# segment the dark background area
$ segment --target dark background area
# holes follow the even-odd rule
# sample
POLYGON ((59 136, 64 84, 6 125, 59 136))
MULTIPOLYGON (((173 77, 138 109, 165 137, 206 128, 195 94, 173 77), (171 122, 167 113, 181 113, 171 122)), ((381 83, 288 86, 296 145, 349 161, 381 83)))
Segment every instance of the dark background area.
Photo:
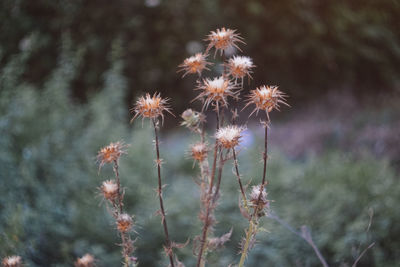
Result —
POLYGON ((398 17, 400 13, 399 1, 388 0, 372 1, 319 1, 315 0, 293 1, 185 1, 181 0, 163 1, 156 0, 140 1, 116 0, 112 4, 108 1, 21 1, 4 0, 1 4, 1 35, 0 40, 3 65, 13 55, 25 47, 31 34, 36 34, 39 41, 38 47, 29 60, 29 67, 24 74, 25 80, 40 86, 57 64, 57 56, 63 35, 68 33, 75 48, 83 50, 79 73, 73 80, 72 93, 77 101, 86 101, 87 97, 99 91, 101 84, 101 75, 111 66, 107 56, 115 39, 120 39, 125 66, 123 72, 127 79, 129 91, 127 101, 132 102, 138 91, 157 89, 175 100, 175 106, 181 110, 187 98, 191 96, 193 83, 183 81, 175 74, 177 65, 192 53, 189 44, 204 46, 203 38, 212 30, 223 26, 237 29, 246 40, 247 45, 243 47, 245 54, 253 58, 256 65, 254 85, 266 84, 278 84, 290 95, 292 104, 312 98, 318 98, 328 90, 336 90, 345 86, 359 96, 398 91, 400 56, 400 23, 398 17))

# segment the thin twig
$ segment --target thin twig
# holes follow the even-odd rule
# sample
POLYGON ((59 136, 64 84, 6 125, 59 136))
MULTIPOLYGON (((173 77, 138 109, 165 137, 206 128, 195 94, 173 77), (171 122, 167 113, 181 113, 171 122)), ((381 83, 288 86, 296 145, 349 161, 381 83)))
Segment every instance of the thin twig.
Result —
POLYGON ((247 202, 246 194, 245 194, 241 179, 238 167, 238 162, 237 160, 235 148, 233 146, 232 150, 233 156, 234 161, 235 171, 239 185, 242 196, 243 202, 244 202, 244 206, 246 210, 247 213, 249 213, 249 210, 247 202))
POLYGON ((169 236, 166 217, 164 207, 162 193, 161 169, 161 162, 159 148, 159 141, 157 129, 157 124, 155 119, 152 119, 153 124, 154 128, 155 138, 156 153, 157 159, 158 184, 158 191, 157 193, 159 198, 161 215, 162 217, 162 222, 166 240, 166 244, 167 254, 169 258, 171 266, 172 267, 174 267, 173 253, 169 236))
POLYGON ((375 242, 372 243, 365 249, 364 250, 355 261, 352 266, 352 267, 356 267, 358 262, 363 256, 367 251, 368 249, 372 248, 375 244, 375 242))
POLYGON ((310 232, 306 225, 301 227, 302 231, 300 232, 297 231, 287 223, 284 221, 282 219, 272 212, 268 216, 273 219, 279 223, 291 232, 304 240, 312 247, 314 251, 321 263, 324 267, 329 267, 325 259, 315 244, 313 240, 310 232))

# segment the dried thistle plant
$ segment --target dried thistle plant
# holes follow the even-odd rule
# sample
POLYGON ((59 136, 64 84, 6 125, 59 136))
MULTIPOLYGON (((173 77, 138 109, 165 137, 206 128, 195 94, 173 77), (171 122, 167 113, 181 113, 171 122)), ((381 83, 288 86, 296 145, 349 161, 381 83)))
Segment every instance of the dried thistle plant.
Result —
POLYGON ((188 74, 195 74, 197 73, 200 77, 201 75, 203 70, 209 70, 206 65, 211 65, 211 63, 206 61, 208 55, 200 53, 195 54, 195 55, 185 59, 183 63, 178 66, 180 68, 177 72, 184 72, 182 78, 186 76, 188 74))
MULTIPOLYGON (((253 66, 251 59, 245 57, 241 57, 236 59, 232 62, 230 70, 227 70, 229 64, 224 64, 224 70, 221 76, 213 78, 206 78, 198 82, 196 90, 201 90, 200 94, 193 100, 201 100, 203 103, 201 115, 211 105, 214 110, 216 118, 216 124, 215 131, 218 136, 213 147, 213 158, 211 168, 208 164, 208 153, 210 149, 206 149, 204 125, 205 119, 197 125, 192 124, 190 118, 194 118, 190 109, 182 114, 184 121, 181 125, 185 126, 192 130, 194 129, 201 135, 201 142, 191 147, 191 155, 199 164, 201 176, 200 183, 200 211, 199 218, 203 223, 201 235, 195 238, 194 243, 194 251, 197 258, 197 266, 204 266, 208 252, 216 249, 221 244, 228 240, 227 235, 220 237, 209 237, 213 231, 215 222, 214 211, 218 203, 223 167, 226 161, 231 158, 230 153, 233 147, 238 144, 243 128, 233 126, 223 130, 224 118, 224 109, 229 107, 229 97, 238 100, 238 92, 239 86, 231 81, 239 79, 243 79, 246 75, 250 77, 251 69, 253 66)), ((233 47, 240 49, 237 44, 244 43, 242 37, 234 30, 223 28, 211 32, 205 40, 209 43, 204 54, 208 54, 211 49, 215 48, 214 58, 219 50, 222 57, 222 62, 225 62, 225 51, 233 47)))
POLYGON ((235 80, 235 82, 239 79, 240 79, 242 84, 242 89, 243 87, 243 80, 246 76, 251 79, 252 78, 251 74, 252 70, 255 66, 253 63, 252 59, 250 57, 242 56, 234 56, 228 60, 224 65, 227 69, 228 75, 232 76, 235 80))
POLYGON ((216 107, 217 112, 219 112, 219 107, 228 107, 228 97, 236 97, 237 93, 238 92, 234 92, 238 89, 237 85, 233 84, 231 80, 224 78, 224 76, 220 76, 213 79, 205 78, 202 83, 200 83, 196 89, 202 91, 194 100, 200 99, 200 100, 204 101, 203 110, 207 109, 211 103, 216 107))
POLYGON ((157 167, 158 181, 158 188, 156 189, 160 204, 160 209, 158 213, 161 217, 161 221, 163 226, 165 237, 165 243, 164 250, 170 262, 170 266, 175 267, 173 247, 177 247, 174 242, 171 242, 169 235, 165 210, 163 200, 163 196, 162 192, 163 188, 161 174, 162 159, 160 157, 159 141, 158 130, 160 125, 159 120, 160 116, 163 122, 164 116, 163 112, 167 112, 173 115, 170 110, 168 103, 168 99, 161 98, 160 94, 155 93, 152 98, 149 93, 144 97, 140 97, 131 111, 134 115, 131 121, 133 121, 136 117, 141 116, 144 118, 149 118, 152 122, 154 130, 155 138, 156 159, 155 162, 157 167))
MULTIPOLYGON (((126 149, 129 146, 121 142, 115 142, 103 148, 98 152, 97 159, 99 163, 99 170, 104 164, 108 163, 113 164, 113 171, 116 178, 104 181, 100 187, 100 193, 109 204, 111 204, 111 212, 115 220, 117 227, 116 227, 121 238, 122 254, 124 261, 124 267, 136 266, 137 262, 137 258, 132 255, 135 249, 133 241, 129 233, 132 229, 133 221, 131 216, 123 212, 123 203, 124 193, 122 192, 119 173, 119 159, 123 154, 127 154, 126 149)), ((91 255, 87 254, 82 258, 77 260, 75 266, 93 266, 95 265, 84 265, 82 264, 89 261, 91 255), (82 265, 77 265, 79 261, 82 265)))
POLYGON ((21 257, 16 255, 12 255, 12 256, 5 257, 2 261, 2 266, 5 267, 22 267, 22 261, 21 257))
POLYGON ((173 115, 170 111, 170 108, 168 104, 169 99, 165 98, 161 98, 160 93, 154 93, 152 97, 148 92, 145 96, 141 96, 137 101, 135 105, 130 111, 135 114, 131 120, 132 123, 138 116, 142 116, 142 118, 149 118, 153 121, 157 120, 159 116, 164 122, 164 112, 167 112, 173 115))
POLYGON ((244 44, 243 38, 234 30, 228 28, 228 30, 224 27, 213 32, 212 30, 205 40, 209 42, 209 44, 206 50, 207 54, 209 50, 214 47, 215 48, 215 52, 214 57, 219 50, 222 56, 223 52, 232 47, 234 47, 241 51, 237 44, 238 43, 242 43, 244 44))
POLYGON ((253 209, 253 212, 249 220, 249 226, 245 233, 245 238, 242 242, 241 247, 241 257, 239 263, 239 267, 243 266, 249 250, 254 242, 258 229, 259 219, 266 214, 269 203, 266 198, 267 194, 265 191, 266 181, 266 175, 268 154, 268 131, 270 120, 269 113, 273 110, 279 110, 279 104, 283 104, 288 105, 285 100, 285 94, 278 90, 278 87, 274 86, 263 86, 251 91, 247 98, 248 100, 245 108, 251 105, 256 106, 250 116, 255 112, 264 111, 266 115, 266 120, 262 122, 264 129, 264 140, 263 165, 262 180, 261 184, 253 188, 250 197, 253 209))

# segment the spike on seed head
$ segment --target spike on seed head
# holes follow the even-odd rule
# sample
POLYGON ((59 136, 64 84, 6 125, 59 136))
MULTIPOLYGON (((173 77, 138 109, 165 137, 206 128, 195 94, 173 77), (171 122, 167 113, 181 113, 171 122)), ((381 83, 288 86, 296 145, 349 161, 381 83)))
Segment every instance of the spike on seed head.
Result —
POLYGON ((107 146, 100 149, 97 156, 97 160, 99 163, 99 168, 101 168, 104 164, 109 163, 111 163, 119 160, 120 156, 123 154, 127 154, 126 150, 125 149, 129 146, 120 141, 115 143, 111 143, 107 146))
POLYGON ((222 54, 225 50, 229 48, 234 47, 241 51, 237 44, 235 44, 239 42, 244 44, 243 39, 237 32, 236 34, 236 30, 228 29, 230 28, 226 29, 224 27, 213 32, 212 30, 205 40, 209 42, 209 44, 206 51, 209 51, 213 46, 216 49, 215 54, 219 50, 222 54))
POLYGON ((120 214, 117 219, 117 227, 118 231, 123 232, 121 233, 127 232, 131 229, 133 222, 133 221, 130 215, 125 213, 124 214, 120 214))
POLYGON ((251 69, 255 67, 251 58, 250 57, 242 56, 233 56, 233 57, 229 59, 227 63, 225 63, 228 69, 228 74, 232 76, 233 78, 238 79, 242 79, 246 76, 251 77, 252 70, 251 69))
POLYGON ((241 127, 234 125, 230 125, 232 126, 227 126, 219 129, 216 134, 216 138, 219 144, 223 147, 227 149, 230 149, 238 145, 242 136, 242 133, 245 129, 245 127, 241 127))
POLYGON ((118 186, 115 182, 114 180, 107 180, 102 183, 101 190, 102 193, 104 198, 110 201, 113 201, 118 195, 118 186))
POLYGON ((86 254, 80 258, 77 259, 75 263, 75 267, 94 267, 95 265, 95 261, 94 257, 90 254, 86 254))
POLYGON ((13 256, 9 256, 4 258, 2 262, 3 267, 21 267, 22 265, 22 261, 20 256, 16 256, 14 254, 13 256))
POLYGON ((148 92, 146 95, 141 97, 137 100, 135 105, 130 111, 135 114, 131 121, 131 122, 139 116, 141 116, 144 118, 157 119, 160 115, 164 120, 164 116, 163 112, 165 111, 173 115, 170 110, 168 103, 169 99, 167 98, 161 98, 160 93, 154 93, 152 97, 148 92))
POLYGON ((266 86, 264 85, 259 87, 254 90, 251 90, 248 96, 247 102, 244 108, 254 103, 255 108, 250 115, 251 116, 254 112, 258 113, 261 109, 262 110, 266 111, 267 115, 274 109, 279 110, 279 105, 282 104, 289 106, 285 100, 286 96, 283 92, 279 90, 277 86, 266 86))
POLYGON ((188 74, 193 74, 198 73, 198 75, 201 75, 201 73, 205 68, 205 70, 209 70, 206 66, 212 64, 206 61, 207 56, 208 55, 200 53, 195 54, 195 55, 185 59, 183 63, 178 66, 180 69, 177 71, 180 72, 184 71, 182 78, 186 76, 188 74))
POLYGON ((195 89, 203 91, 194 99, 200 99, 205 98, 203 109, 206 109, 211 103, 215 103, 217 106, 221 105, 227 107, 228 105, 227 98, 229 97, 227 96, 236 97, 237 92, 233 91, 239 88, 230 81, 231 80, 226 79, 222 76, 211 79, 207 79, 209 78, 204 79, 202 83, 195 89))

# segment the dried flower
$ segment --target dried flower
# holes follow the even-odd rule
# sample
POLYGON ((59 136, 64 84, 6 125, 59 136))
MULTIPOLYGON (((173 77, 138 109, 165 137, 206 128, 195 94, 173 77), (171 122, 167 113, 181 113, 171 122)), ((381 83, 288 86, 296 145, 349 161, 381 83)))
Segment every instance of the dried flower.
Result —
POLYGON ((237 42, 244 43, 242 39, 244 39, 234 30, 230 29, 226 29, 223 27, 222 29, 218 29, 215 31, 211 31, 211 33, 206 36, 208 37, 204 40, 209 41, 209 44, 206 51, 209 51, 213 46, 216 49, 215 54, 219 49, 221 53, 222 54, 224 50, 229 49, 227 48, 236 47, 239 51, 240 49, 236 44, 237 42))
POLYGON ((75 267, 94 267, 95 265, 95 261, 94 257, 90 254, 86 254, 80 258, 77 259, 75 263, 75 267))
POLYGON ((250 57, 242 56, 233 56, 233 57, 229 59, 226 65, 228 69, 228 74, 232 76, 233 78, 238 79, 242 79, 246 76, 250 77, 251 79, 251 69, 255 67, 251 58, 250 57))
POLYGON ((185 59, 183 63, 178 66, 181 69, 177 71, 180 72, 184 71, 184 73, 182 77, 184 77, 188 74, 193 74, 198 73, 199 77, 204 69, 209 70, 206 66, 212 64, 206 61, 206 59, 207 55, 200 53, 195 54, 195 55, 185 59))
POLYGON ((22 261, 20 256, 18 256, 12 255, 14 256, 9 256, 4 258, 2 262, 3 266, 4 267, 21 267, 22 265, 22 261))
POLYGON ((266 111, 268 117, 268 113, 275 109, 279 110, 279 104, 283 104, 288 106, 285 100, 286 95, 279 90, 277 86, 266 86, 264 85, 262 86, 250 91, 250 95, 248 97, 246 106, 243 108, 245 108, 251 104, 253 104, 256 106, 250 115, 251 116, 254 112, 258 112, 256 114, 261 110, 266 111))
POLYGON ((202 84, 201 84, 195 89, 203 91, 194 99, 200 99, 205 97, 203 108, 208 108, 209 104, 213 102, 218 106, 220 104, 227 107, 228 103, 227 100, 227 96, 236 97, 236 92, 233 91, 238 88, 231 81, 226 79, 222 76, 211 79, 204 79, 202 84))
POLYGON ((148 93, 145 94, 147 95, 141 97, 137 100, 135 105, 130 111, 135 114, 131 121, 132 122, 136 117, 141 116, 144 118, 148 118, 155 119, 161 116, 163 121, 164 117, 163 112, 166 111, 171 114, 173 115, 170 111, 170 106, 169 108, 168 103, 169 99, 165 98, 165 99, 161 98, 160 93, 156 93, 152 96, 148 93))
POLYGON ((117 228, 120 232, 124 233, 127 232, 131 229, 133 222, 133 221, 130 215, 125 213, 121 214, 120 214, 117 219, 117 228))
POLYGON ((227 126, 219 129, 216 134, 216 138, 219 144, 225 148, 230 149, 238 145, 241 137, 242 137, 242 133, 245 129, 245 127, 239 127, 235 125, 230 125, 232 126, 227 126))
POLYGON ((258 201, 260 194, 260 190, 261 186, 259 185, 256 186, 253 186, 252 189, 250 196, 250 200, 253 204, 254 207, 256 207, 258 202, 258 209, 260 212, 267 208, 269 204, 269 202, 267 198, 267 191, 266 193, 265 188, 264 186, 261 195, 259 203, 258 201))
POLYGON ((99 165, 99 170, 104 164, 108 163, 111 163, 119 160, 120 156, 127 153, 125 149, 129 145, 124 144, 124 143, 120 141, 115 143, 110 143, 108 146, 101 148, 99 152, 98 151, 97 159, 100 164, 99 165))
POLYGON ((108 180, 103 182, 101 187, 101 191, 105 199, 112 201, 118 196, 118 186, 114 180, 108 180))
POLYGON ((202 162, 207 156, 208 151, 209 151, 206 144, 202 143, 196 143, 198 144, 194 144, 191 148, 191 155, 193 159, 199 161, 197 162, 202 162))

